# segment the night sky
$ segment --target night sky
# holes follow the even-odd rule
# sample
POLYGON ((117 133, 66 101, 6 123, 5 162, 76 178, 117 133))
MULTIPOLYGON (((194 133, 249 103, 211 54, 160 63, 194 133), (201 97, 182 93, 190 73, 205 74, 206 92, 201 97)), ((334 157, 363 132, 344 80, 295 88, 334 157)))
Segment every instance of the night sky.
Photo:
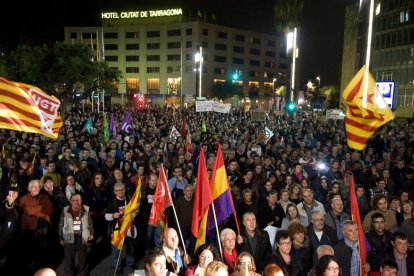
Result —
MULTIPOLYGON (((193 15, 199 10, 206 11, 208 16, 214 12, 217 19, 216 23, 234 27, 237 27, 269 33, 274 33, 273 0, 171 0, 138 1, 122 0, 44 0, 40 1, 11 1, 7 3, 11 6, 8 13, 4 8, 0 20, 0 47, 2 51, 15 48, 21 38, 63 40, 63 26, 84 26, 99 25, 100 11, 136 10, 181 7, 186 15, 190 9, 193 15)), ((343 31, 345 6, 355 0, 306 0, 301 23, 302 30, 301 34, 302 44, 300 51, 301 59, 301 81, 305 84, 310 78, 320 75, 322 87, 329 84, 339 85, 340 65, 342 58, 343 31)))

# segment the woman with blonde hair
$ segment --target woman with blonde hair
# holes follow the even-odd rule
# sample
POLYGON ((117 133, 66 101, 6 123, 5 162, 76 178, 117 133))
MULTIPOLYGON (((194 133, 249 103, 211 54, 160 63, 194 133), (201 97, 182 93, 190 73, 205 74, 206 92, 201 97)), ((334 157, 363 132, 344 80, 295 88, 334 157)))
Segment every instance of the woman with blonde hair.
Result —
POLYGON ((243 253, 240 253, 237 259, 235 271, 230 275, 233 276, 243 276, 247 275, 252 276, 259 276, 260 274, 256 272, 256 268, 255 263, 253 257, 250 253, 246 252, 241 252, 243 253), (246 274, 246 269, 248 269, 248 271, 246 274))
POLYGON ((204 276, 228 276, 228 267, 223 262, 213 260, 206 268, 206 270, 204 276))

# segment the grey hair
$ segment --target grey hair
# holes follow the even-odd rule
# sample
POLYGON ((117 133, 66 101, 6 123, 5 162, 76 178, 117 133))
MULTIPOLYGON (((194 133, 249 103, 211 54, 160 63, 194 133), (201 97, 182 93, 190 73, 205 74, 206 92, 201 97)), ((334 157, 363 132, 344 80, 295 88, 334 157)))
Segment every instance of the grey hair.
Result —
POLYGON ((230 228, 226 228, 222 230, 220 234, 220 240, 223 241, 225 240, 223 239, 227 236, 225 235, 231 234, 235 237, 236 237, 236 233, 231 229, 230 228))
POLYGON ((313 217, 319 214, 323 216, 322 212, 318 210, 314 210, 313 212, 312 210, 312 215, 311 216, 313 220, 315 218, 313 217))
POLYGON ((125 188, 125 185, 121 182, 116 182, 114 185, 114 190, 116 186, 117 187, 125 188))
POLYGON ((321 245, 317 247, 317 256, 318 260, 323 256, 322 254, 324 250, 328 250, 330 251, 332 256, 334 256, 334 249, 329 245, 321 245))

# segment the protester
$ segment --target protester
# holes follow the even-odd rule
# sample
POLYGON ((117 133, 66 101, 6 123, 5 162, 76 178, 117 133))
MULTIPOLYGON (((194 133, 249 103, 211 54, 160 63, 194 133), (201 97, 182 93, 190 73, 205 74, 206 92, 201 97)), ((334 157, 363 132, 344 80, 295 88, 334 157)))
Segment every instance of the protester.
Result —
POLYGON ((213 246, 209 244, 204 244, 197 248, 196 254, 195 255, 197 259, 197 263, 193 265, 186 269, 184 275, 187 276, 193 276, 204 275, 206 271, 206 266, 214 260, 219 261, 220 259, 219 253, 218 253, 216 248, 213 246))
MULTIPOLYGON (((341 268, 338 261, 334 256, 327 255, 323 256, 322 256, 318 263, 318 265, 316 269, 316 275, 319 276, 336 276, 340 275, 341 269, 341 268)), ((350 274, 346 274, 344 275, 348 275, 350 274)))
POLYGON ((235 248, 236 242, 236 234, 233 230, 229 228, 226 228, 221 231, 220 235, 220 239, 222 243, 222 251, 223 261, 229 268, 229 273, 231 274, 235 269, 238 254, 235 248))
POLYGON ((246 252, 242 252, 238 257, 236 262, 235 271, 230 275, 233 276, 248 276, 246 275, 253 276, 258 276, 262 274, 256 273, 256 267, 253 258, 250 254, 246 252))

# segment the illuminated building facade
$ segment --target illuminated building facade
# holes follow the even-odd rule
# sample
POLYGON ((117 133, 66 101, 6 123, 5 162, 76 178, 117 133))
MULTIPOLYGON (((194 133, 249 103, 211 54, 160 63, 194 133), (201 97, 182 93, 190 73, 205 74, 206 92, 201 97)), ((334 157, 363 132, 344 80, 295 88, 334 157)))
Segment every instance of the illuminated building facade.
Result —
POLYGON ((134 93, 182 97, 184 102, 192 101, 198 95, 199 75, 199 64, 195 64, 195 55, 202 46, 202 96, 207 97, 211 95, 211 90, 214 83, 230 81, 239 86, 239 90, 243 96, 254 98, 265 96, 271 97, 274 92, 274 79, 279 73, 286 75, 289 70, 289 62, 285 54, 285 47, 280 36, 261 33, 218 25, 200 20, 186 18, 176 9, 163 11, 112 12, 101 14, 102 22, 102 27, 65 27, 65 43, 83 43, 92 45, 103 56, 110 67, 117 68, 123 72, 123 77, 117 85, 118 93, 122 95, 134 93))

